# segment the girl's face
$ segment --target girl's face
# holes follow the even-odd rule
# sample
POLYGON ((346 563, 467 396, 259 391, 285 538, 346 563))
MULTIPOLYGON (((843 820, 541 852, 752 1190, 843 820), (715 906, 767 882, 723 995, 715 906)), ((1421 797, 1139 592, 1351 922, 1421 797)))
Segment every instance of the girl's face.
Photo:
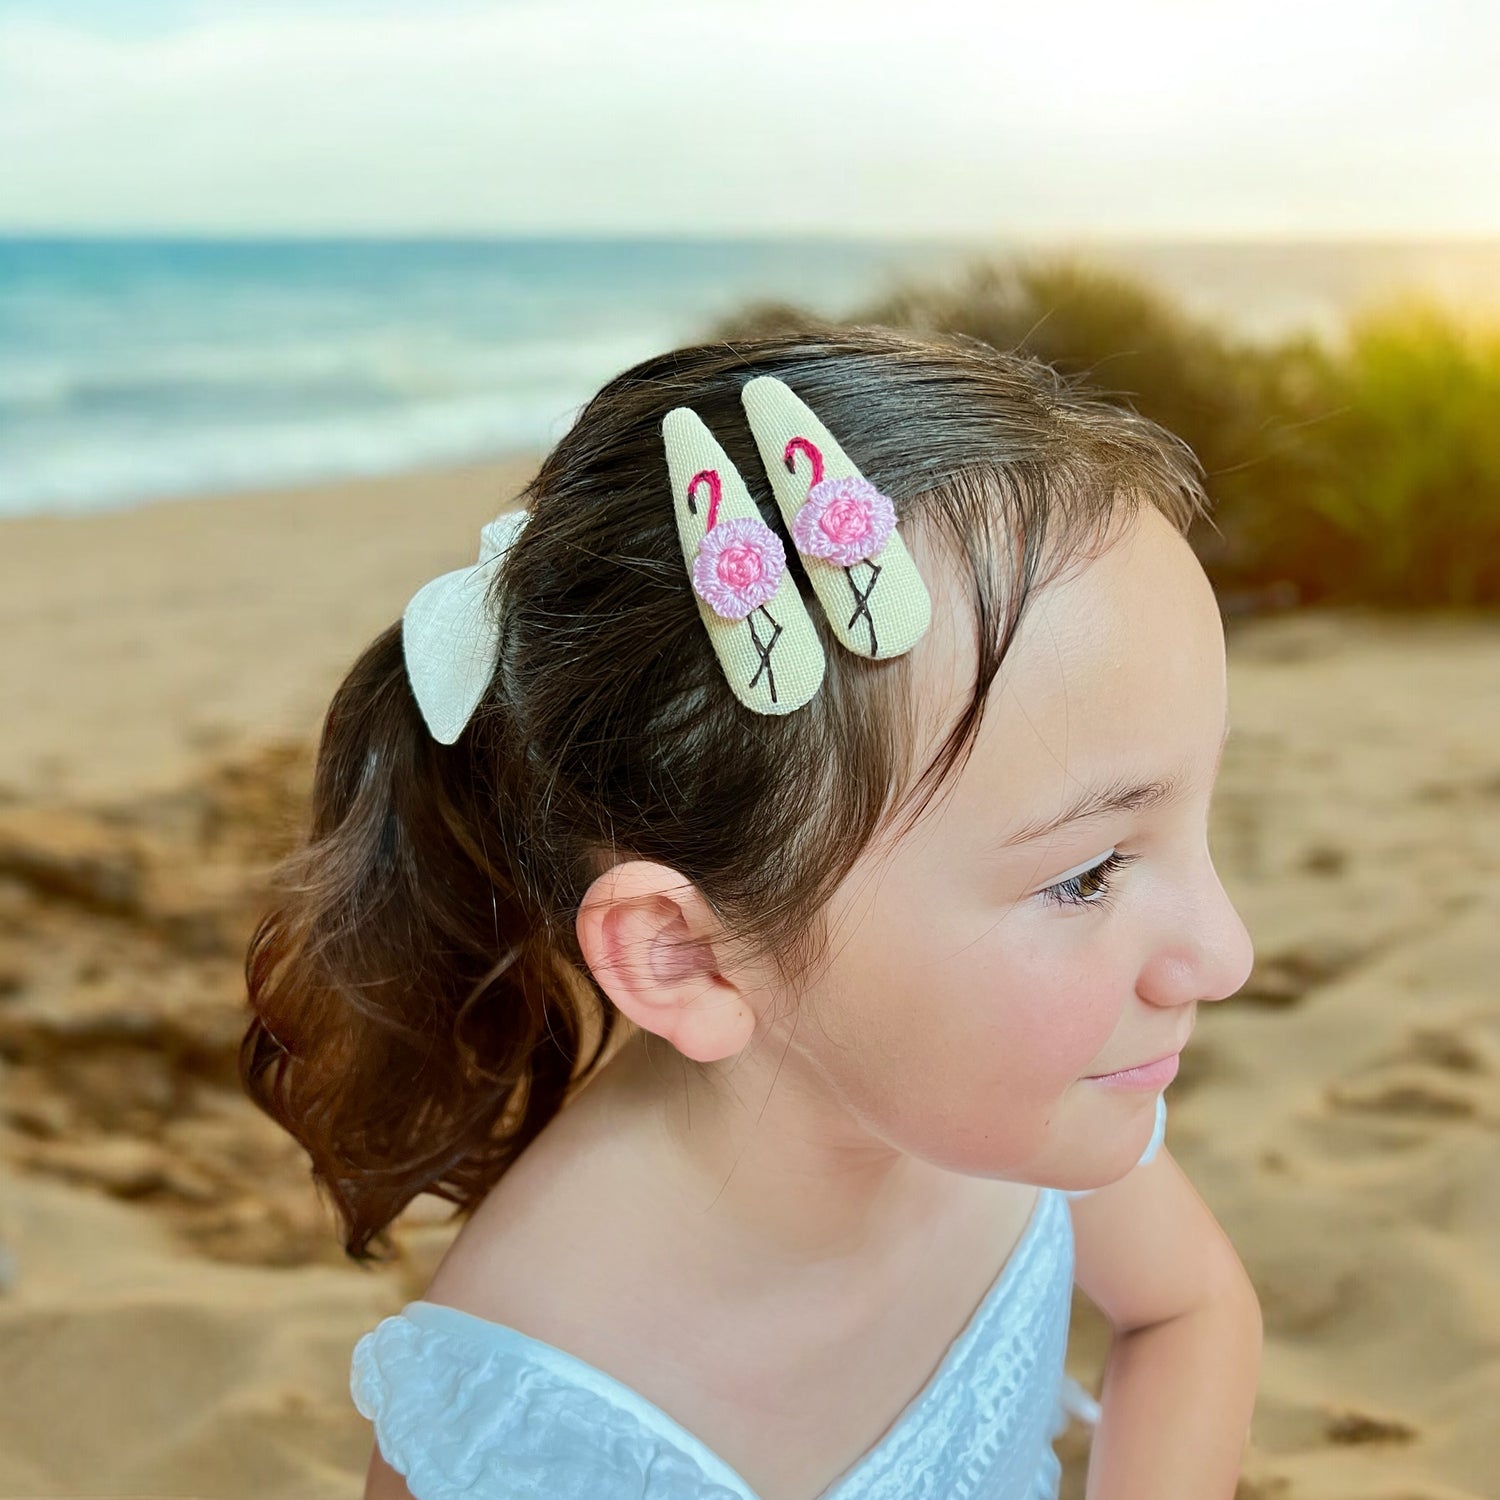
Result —
MULTIPOLYGON (((1226 998, 1248 979, 1254 952, 1246 929, 1220 883, 1206 843, 1208 810, 1227 724, 1224 637, 1215 596, 1188 542, 1149 505, 1112 548, 1036 594, 994 686, 971 758, 895 846, 869 850, 838 890, 828 912, 830 962, 800 994, 787 1041, 797 1073, 810 1073, 866 1134, 948 1170, 1072 1188, 1097 1186, 1123 1176, 1145 1147, 1153 1126, 1157 1091, 1118 1090, 1090 1079, 1177 1051, 1193 1029, 1198 1002, 1226 998), (1039 833, 1037 829, 1096 791, 1126 792, 1123 804, 1039 833)), ((917 765, 926 764, 975 670, 969 608, 918 536, 909 540, 933 596, 933 627, 913 651, 935 734, 917 765)))

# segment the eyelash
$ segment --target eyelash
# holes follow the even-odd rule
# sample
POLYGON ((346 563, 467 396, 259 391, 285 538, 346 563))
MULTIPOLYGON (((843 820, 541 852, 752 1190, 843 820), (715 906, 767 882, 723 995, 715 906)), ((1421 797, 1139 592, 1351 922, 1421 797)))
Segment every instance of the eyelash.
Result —
POLYGON ((1113 886, 1108 878, 1140 858, 1141 854, 1131 854, 1114 851, 1097 865, 1038 893, 1047 903, 1062 906, 1107 907, 1113 902, 1113 886), (1080 888, 1083 881, 1104 878, 1103 893, 1093 898, 1084 897, 1080 888))

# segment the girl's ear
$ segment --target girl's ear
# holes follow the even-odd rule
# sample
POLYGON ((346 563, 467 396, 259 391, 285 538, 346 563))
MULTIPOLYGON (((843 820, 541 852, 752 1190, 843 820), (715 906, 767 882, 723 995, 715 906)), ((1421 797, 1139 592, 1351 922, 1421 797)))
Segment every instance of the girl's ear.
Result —
POLYGON ((592 881, 580 905, 575 925, 580 948, 593 976, 624 1015, 642 1029, 661 1036, 686 1057, 705 1063, 736 1055, 750 1039, 758 1018, 747 1000, 748 990, 720 966, 715 946, 726 934, 700 891, 678 871, 648 860, 628 860, 612 867, 592 881))

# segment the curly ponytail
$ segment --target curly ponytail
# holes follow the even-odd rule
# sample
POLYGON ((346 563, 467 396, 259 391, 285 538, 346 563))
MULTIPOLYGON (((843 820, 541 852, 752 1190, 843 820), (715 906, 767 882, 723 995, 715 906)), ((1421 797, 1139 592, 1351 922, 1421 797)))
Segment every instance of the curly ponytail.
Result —
POLYGON ((344 1247, 352 1259, 369 1260, 369 1241, 423 1191, 466 1206, 479 1198, 561 1107, 572 1081, 595 1064, 618 1018, 576 966, 557 952, 502 854, 507 839, 489 758, 474 753, 484 739, 469 733, 451 748, 431 740, 406 682, 398 622, 384 631, 361 655, 330 704, 318 752, 310 836, 274 873, 278 904, 260 920, 246 955, 246 982, 254 1015, 240 1048, 241 1076, 252 1099, 303 1145, 345 1228, 344 1247), (593 1011, 598 1036, 588 1058, 582 1019, 593 1011))

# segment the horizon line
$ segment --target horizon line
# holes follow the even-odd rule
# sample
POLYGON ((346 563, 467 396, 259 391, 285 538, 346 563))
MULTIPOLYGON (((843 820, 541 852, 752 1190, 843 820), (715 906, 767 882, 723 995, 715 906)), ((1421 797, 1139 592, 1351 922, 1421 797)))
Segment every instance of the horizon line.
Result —
POLYGON ((1266 245, 1287 246, 1384 245, 1392 246, 1449 245, 1500 245, 1500 228, 1484 231, 1439 230, 1398 233, 1387 231, 1202 231, 1165 229, 1156 231, 1064 230, 952 231, 944 233, 910 234, 876 230, 856 232, 789 229, 785 231, 596 229, 333 229, 329 228, 225 229, 185 226, 100 228, 0 226, 0 240, 75 241, 320 242, 402 242, 499 243, 503 242, 612 241, 637 243, 689 241, 759 243, 812 242, 859 244, 881 243, 937 246, 1080 243, 1218 246, 1266 245))

